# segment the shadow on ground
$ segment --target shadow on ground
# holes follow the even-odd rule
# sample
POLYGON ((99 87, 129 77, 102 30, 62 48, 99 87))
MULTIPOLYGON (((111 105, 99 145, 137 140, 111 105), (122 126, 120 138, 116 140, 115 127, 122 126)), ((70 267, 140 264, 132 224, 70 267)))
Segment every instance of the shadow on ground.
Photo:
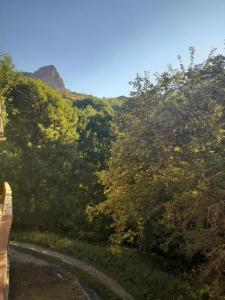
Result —
POLYGON ((12 261, 10 269, 10 288, 9 299, 12 300, 72 300, 85 300, 86 298, 81 291, 78 285, 71 281, 63 279, 59 274, 57 275, 51 267, 43 265, 38 266, 30 263, 25 263, 12 261))

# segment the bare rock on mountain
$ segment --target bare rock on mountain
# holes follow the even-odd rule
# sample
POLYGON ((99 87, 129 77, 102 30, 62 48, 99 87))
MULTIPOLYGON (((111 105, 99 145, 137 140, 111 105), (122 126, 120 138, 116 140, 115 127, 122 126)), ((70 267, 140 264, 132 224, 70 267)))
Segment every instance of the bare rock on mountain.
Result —
POLYGON ((65 90, 65 86, 63 81, 58 72, 55 66, 51 65, 47 66, 44 66, 40 68, 36 71, 32 73, 25 72, 24 75, 25 75, 32 78, 41 80, 49 85, 54 88, 58 90, 65 90))

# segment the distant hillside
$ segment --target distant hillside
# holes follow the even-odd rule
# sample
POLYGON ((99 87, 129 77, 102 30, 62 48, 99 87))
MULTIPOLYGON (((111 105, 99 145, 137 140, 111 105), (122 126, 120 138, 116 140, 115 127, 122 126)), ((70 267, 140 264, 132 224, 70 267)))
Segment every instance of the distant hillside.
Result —
POLYGON ((73 101, 80 100, 92 97, 92 95, 89 95, 81 93, 73 92, 68 89, 64 89, 66 90, 61 90, 60 93, 64 99, 65 99, 73 101))
MULTIPOLYGON (((44 66, 39 68, 38 70, 33 72, 23 72, 24 75, 35 79, 38 79, 46 83, 50 86, 59 91, 63 98, 68 100, 73 101, 88 99, 98 99, 100 100, 101 98, 94 97, 94 96, 81 93, 73 92, 68 89, 65 88, 65 85, 59 73, 54 65, 47 65, 49 66, 44 66)), ((112 98, 102 98, 102 100, 107 100, 110 102, 114 103, 118 102, 119 103, 124 100, 128 99, 128 97, 122 96, 118 97, 112 98)))

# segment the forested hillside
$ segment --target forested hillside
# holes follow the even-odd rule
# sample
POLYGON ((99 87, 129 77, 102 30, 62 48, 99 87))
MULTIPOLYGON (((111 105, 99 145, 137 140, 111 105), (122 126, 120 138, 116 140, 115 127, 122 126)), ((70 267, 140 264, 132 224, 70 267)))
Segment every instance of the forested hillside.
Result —
MULTIPOLYGON (((5 129, 7 140, 0 144, 0 179, 9 181, 13 190, 14 208, 14 230, 31 230, 48 231, 69 237, 96 243, 117 245, 134 249, 145 255, 156 254, 164 260, 172 262, 179 271, 195 274, 198 278, 223 295, 224 291, 225 245, 225 56, 212 51, 205 61, 199 64, 194 64, 194 49, 190 47, 190 64, 187 68, 180 62, 180 69, 169 68, 161 74, 157 74, 152 83, 147 74, 138 75, 133 83, 132 98, 101 99, 93 97, 75 97, 67 91, 61 94, 42 82, 25 76, 15 70, 10 59, 2 55, 0 62, 0 92, 4 115, 5 129)), ((189 298, 193 299, 211 299, 209 298, 189 298)))

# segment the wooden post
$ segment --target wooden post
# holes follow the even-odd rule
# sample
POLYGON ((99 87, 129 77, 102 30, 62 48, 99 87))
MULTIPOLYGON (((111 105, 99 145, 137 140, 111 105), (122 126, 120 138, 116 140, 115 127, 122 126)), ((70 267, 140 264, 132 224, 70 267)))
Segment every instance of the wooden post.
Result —
POLYGON ((8 183, 5 182, 3 185, 3 198, 2 209, 0 212, 0 300, 7 300, 8 298, 9 277, 8 270, 9 270, 8 263, 8 248, 9 238, 11 227, 13 217, 12 210, 12 194, 11 189, 8 183))
POLYGON ((3 117, 2 108, 1 101, 2 97, 1 90, 0 93, 0 140, 5 140, 4 131, 3 117))

